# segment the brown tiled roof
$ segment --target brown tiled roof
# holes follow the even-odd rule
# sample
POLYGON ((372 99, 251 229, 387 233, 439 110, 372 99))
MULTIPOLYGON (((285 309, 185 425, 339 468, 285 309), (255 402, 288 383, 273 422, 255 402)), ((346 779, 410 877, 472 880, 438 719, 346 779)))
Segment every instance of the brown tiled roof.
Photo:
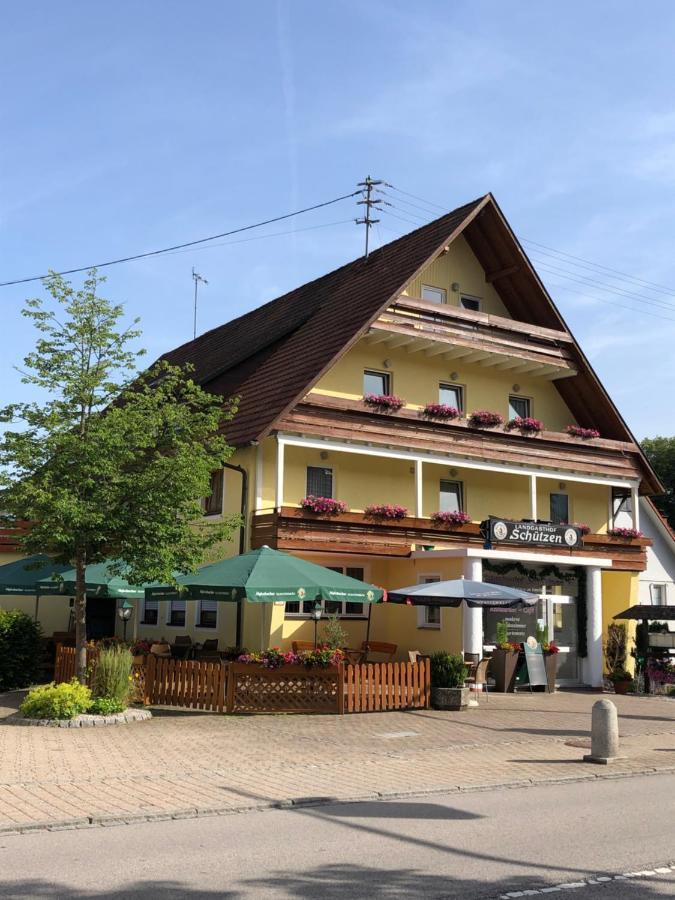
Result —
POLYGON ((169 352, 163 358, 175 364, 189 362, 194 366, 196 379, 209 390, 226 395, 240 395, 239 411, 226 430, 232 444, 241 445, 264 436, 276 421, 359 336, 362 332, 467 219, 489 199, 484 196, 370 253, 367 259, 361 257, 169 352))

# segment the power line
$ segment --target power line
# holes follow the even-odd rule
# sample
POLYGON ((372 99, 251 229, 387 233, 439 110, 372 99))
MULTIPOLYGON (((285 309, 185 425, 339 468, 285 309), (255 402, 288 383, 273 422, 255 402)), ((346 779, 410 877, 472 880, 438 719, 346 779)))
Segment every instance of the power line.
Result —
POLYGON ((570 291, 578 297, 596 302, 600 302, 615 308, 625 309, 633 313, 638 313, 670 322, 675 322, 675 318, 668 317, 648 310, 636 310, 635 307, 628 306, 608 299, 595 296, 591 296, 583 294, 577 290, 566 285, 552 284, 550 287, 566 291, 570 291))
MULTIPOLYGON (((416 221, 412 219, 404 217, 395 213, 392 213, 390 209, 383 207, 382 212, 389 216, 399 220, 413 225, 417 228, 422 224, 420 221, 416 221)), ((399 207, 393 207, 397 209, 399 207)))
MULTIPOLYGON (((207 237, 190 241, 164 248, 133 255, 104 262, 60 271, 56 275, 66 275, 87 271, 93 268, 101 268, 149 257, 161 255, 173 251, 206 243, 220 238, 247 231, 280 221, 340 202, 360 194, 360 190, 293 212, 272 218, 256 223, 207 237)), ((32 276, 0 283, 0 287, 8 286, 42 280, 49 275, 32 276)))
POLYGON ((386 187, 390 188, 404 195, 412 198, 436 208, 441 210, 447 213, 448 211, 446 207, 420 197, 408 192, 404 191, 397 187, 389 183, 385 182, 386 187))

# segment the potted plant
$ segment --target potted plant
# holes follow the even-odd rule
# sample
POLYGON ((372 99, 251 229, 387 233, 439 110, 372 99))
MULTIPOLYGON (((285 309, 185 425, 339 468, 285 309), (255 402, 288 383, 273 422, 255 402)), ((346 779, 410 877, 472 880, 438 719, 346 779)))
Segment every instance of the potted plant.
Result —
POLYGON ((600 432, 594 428, 587 428, 576 425, 568 425, 565 429, 565 433, 571 436, 586 440, 592 439, 600 437, 600 432))
POLYGON ((643 537, 643 533, 635 528, 616 527, 608 530, 608 534, 612 537, 628 540, 638 539, 643 537))
POLYGON ((462 511, 440 511, 432 513, 431 518, 432 522, 437 525, 442 525, 450 527, 455 526, 460 526, 471 522, 471 517, 466 513, 462 511))
POLYGON ((378 411, 385 412, 395 412, 402 408, 406 401, 394 395, 385 394, 379 395, 371 393, 366 393, 363 398, 363 402, 368 406, 378 411))
POLYGON ((617 694, 624 695, 628 693, 633 683, 633 677, 629 672, 622 668, 618 668, 609 672, 607 679, 613 684, 615 693, 617 694))
POLYGON ((408 508, 399 505, 387 504, 372 504, 365 508, 365 516, 369 518, 390 519, 400 519, 405 518, 408 514, 408 508))
POLYGON ((451 654, 445 651, 440 651, 431 655, 430 659, 431 669, 431 700, 433 708, 444 710, 461 710, 467 707, 469 696, 469 689, 464 685, 468 672, 468 668, 460 654, 451 654))
POLYGON ((523 434, 536 434, 541 432, 544 427, 541 421, 532 417, 525 417, 517 416, 507 422, 506 427, 507 430, 518 430, 523 434))
POLYGON ((495 412, 484 410, 479 410, 471 413, 468 419, 469 426, 475 428, 493 428, 504 424, 504 417, 500 414, 495 412))
POLYGON ((495 680, 495 688, 497 692, 513 692, 521 647, 520 643, 513 643, 508 640, 508 629, 505 622, 499 622, 496 627, 497 645, 492 654, 490 668, 492 674, 495 680))
POLYGON ((145 660, 150 651, 153 644, 153 641, 146 639, 138 639, 131 644, 131 651, 133 658, 133 663, 136 665, 141 665, 145 663, 145 660))
POLYGON ((447 420, 451 420, 459 418, 462 415, 459 409, 451 405, 440 403, 427 403, 422 412, 423 417, 434 419, 447 420))
POLYGON ((313 495, 309 495, 300 500, 300 507, 304 510, 318 515, 335 516, 345 513, 348 509, 347 504, 343 501, 326 497, 318 497, 313 495))

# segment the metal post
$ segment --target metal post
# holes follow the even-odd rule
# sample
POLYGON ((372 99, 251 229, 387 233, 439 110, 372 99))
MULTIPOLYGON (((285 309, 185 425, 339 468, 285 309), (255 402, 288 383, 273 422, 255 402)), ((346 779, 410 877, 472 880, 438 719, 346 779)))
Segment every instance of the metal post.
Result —
POLYGON ((197 311, 198 289, 198 283, 201 282, 208 285, 208 281, 196 271, 194 267, 192 269, 192 277, 194 281, 194 300, 193 323, 193 339, 196 339, 197 325, 197 311))
POLYGON ((364 182, 359 183, 358 186, 365 189, 365 199, 358 201, 358 205, 365 205, 365 211, 363 219, 356 219, 356 224, 365 224, 365 259, 369 254, 369 232, 372 225, 377 223, 380 219, 373 219, 370 217, 371 209, 381 203, 382 199, 372 199, 372 188, 383 183, 381 180, 374 180, 367 176, 364 182))

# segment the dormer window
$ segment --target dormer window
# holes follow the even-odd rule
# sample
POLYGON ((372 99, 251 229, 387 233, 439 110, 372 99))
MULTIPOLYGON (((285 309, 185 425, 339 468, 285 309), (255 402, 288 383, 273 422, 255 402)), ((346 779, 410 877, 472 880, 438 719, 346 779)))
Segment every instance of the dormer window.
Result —
POLYGON ((447 303, 447 292, 445 289, 429 285, 422 285, 422 299, 432 303, 441 304, 447 303))
POLYGON ((386 372, 380 372, 373 370, 364 370, 363 390, 364 394, 372 394, 377 396, 388 395, 391 393, 391 383, 390 374, 386 372))
POLYGON ((466 295, 460 295, 460 307, 463 309, 473 311, 480 311, 481 306, 481 302, 480 298, 475 297, 466 295))

